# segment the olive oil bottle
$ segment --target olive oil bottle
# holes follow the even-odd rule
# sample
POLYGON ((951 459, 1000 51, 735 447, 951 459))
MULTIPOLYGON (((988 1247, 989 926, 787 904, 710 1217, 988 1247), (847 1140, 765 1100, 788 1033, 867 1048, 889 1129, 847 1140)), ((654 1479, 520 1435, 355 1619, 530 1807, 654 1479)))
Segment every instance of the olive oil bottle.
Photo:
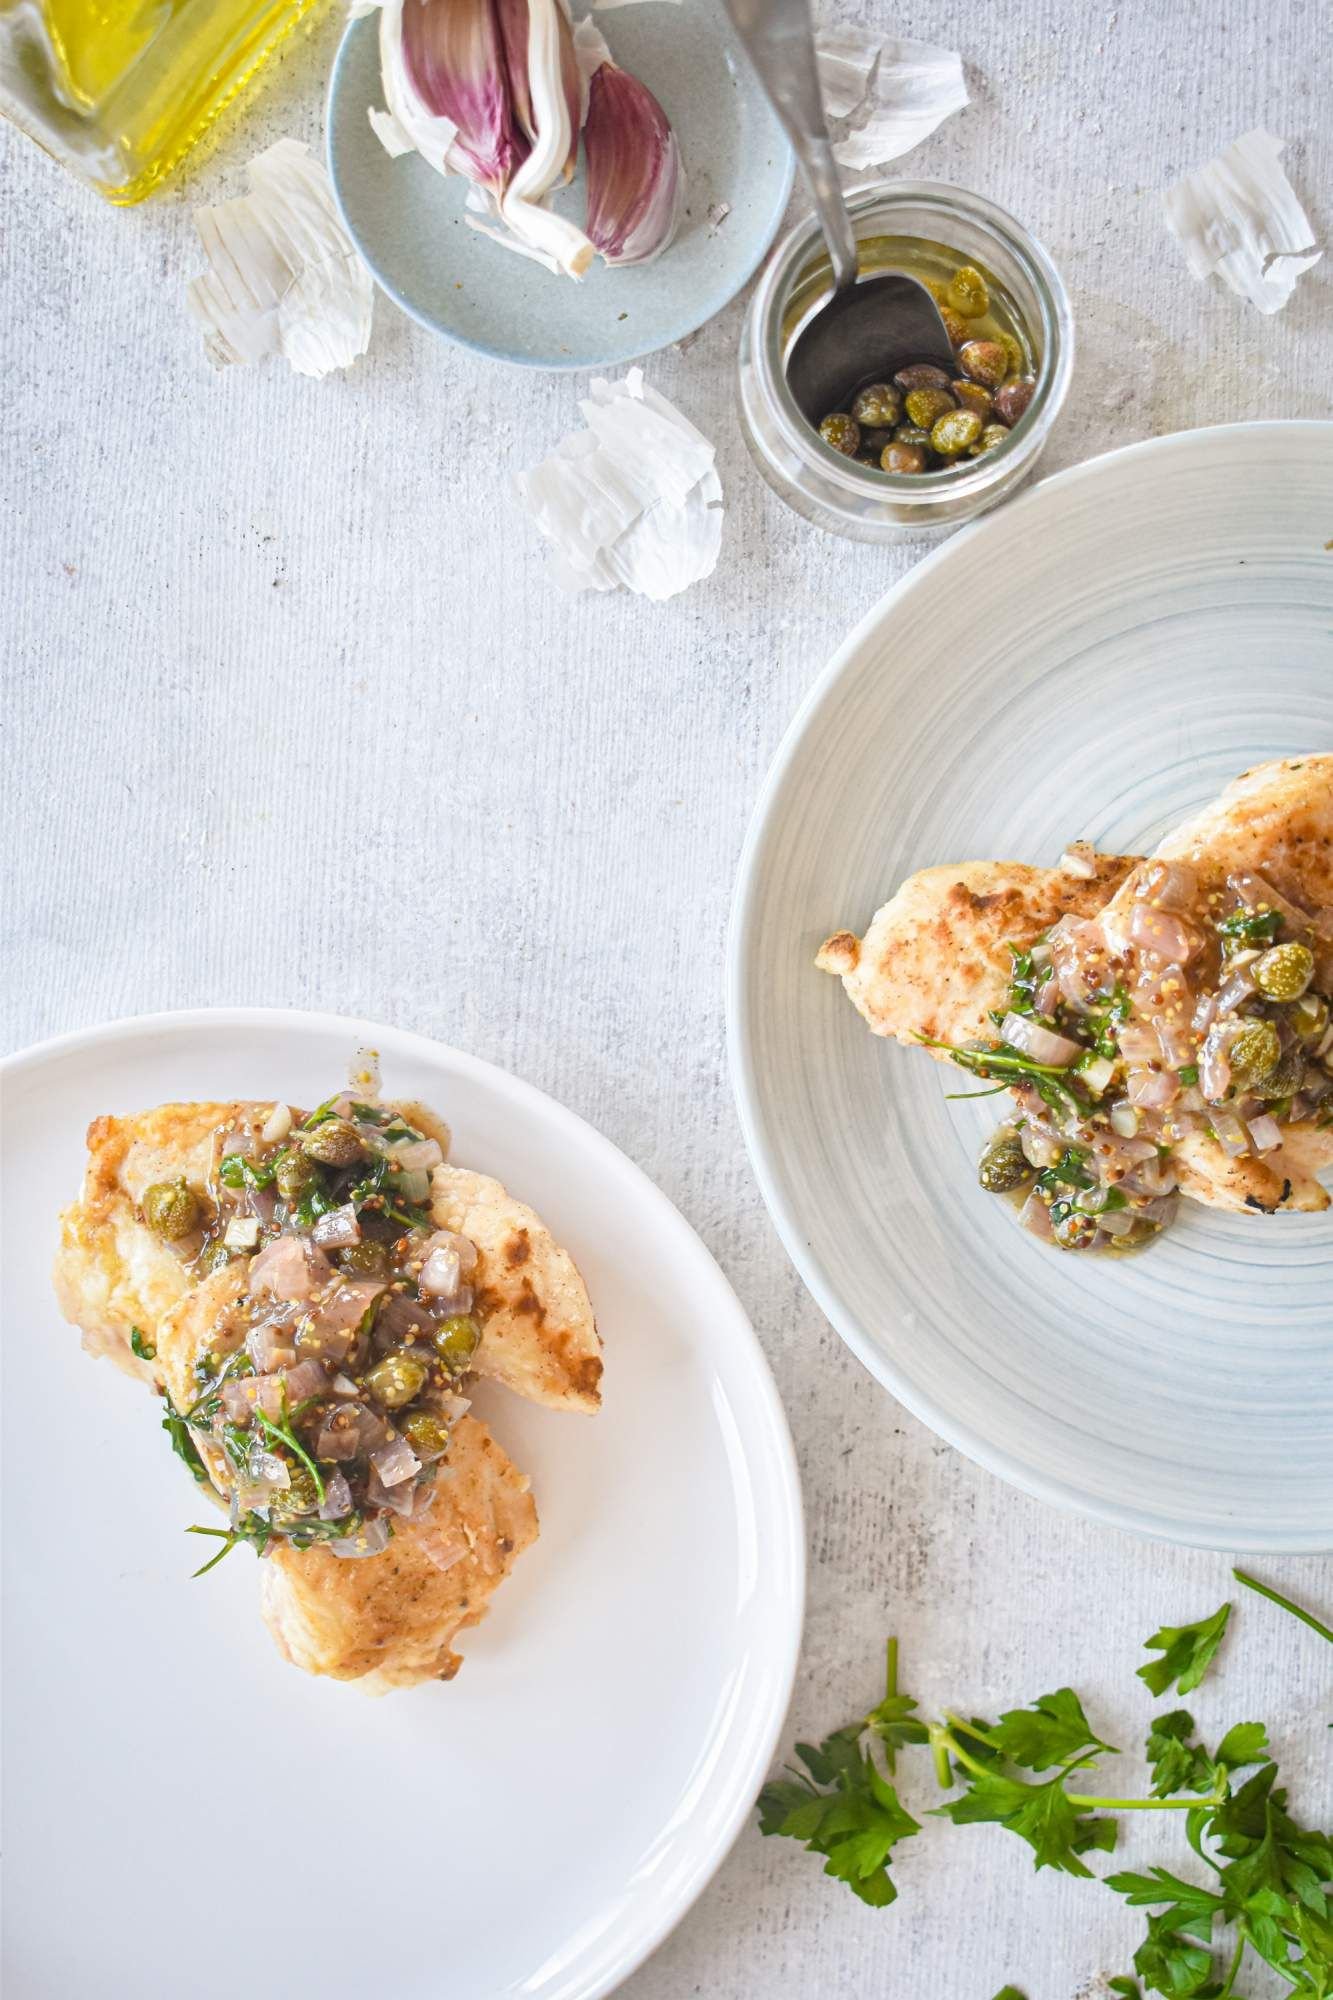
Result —
POLYGON ((72 171, 113 202, 127 204, 141 200, 173 170, 265 62, 281 39, 322 0, 0 0, 0 110, 72 171))

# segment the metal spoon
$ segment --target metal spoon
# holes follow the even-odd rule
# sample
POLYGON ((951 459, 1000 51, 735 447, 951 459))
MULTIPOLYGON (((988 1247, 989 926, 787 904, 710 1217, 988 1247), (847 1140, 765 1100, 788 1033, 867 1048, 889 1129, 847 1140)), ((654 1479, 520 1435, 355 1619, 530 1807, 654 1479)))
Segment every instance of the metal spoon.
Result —
POLYGON ((910 362, 930 362, 955 373, 953 349, 936 304, 921 282, 902 270, 859 275, 856 240, 843 196, 827 129, 818 79, 808 0, 725 0, 727 10, 799 161, 829 253, 833 290, 817 299, 789 342, 785 364, 788 383, 798 407, 813 425, 844 404, 857 389, 910 362))

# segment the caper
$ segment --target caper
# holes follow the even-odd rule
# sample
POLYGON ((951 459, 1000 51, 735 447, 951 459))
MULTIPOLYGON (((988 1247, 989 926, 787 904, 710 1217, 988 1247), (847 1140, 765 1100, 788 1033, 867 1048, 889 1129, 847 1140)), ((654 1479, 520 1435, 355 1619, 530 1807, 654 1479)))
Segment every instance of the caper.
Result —
POLYGON ((1019 1129, 1013 1125, 1001 1125, 988 1139, 978 1161, 978 1178, 982 1188, 994 1193, 1007 1193, 1024 1186, 1033 1178, 1036 1171, 1024 1154, 1019 1129))
POLYGON ((963 266, 955 274, 947 288, 947 304, 966 319, 976 318, 986 313, 990 303, 989 291, 984 277, 975 267, 963 266))
POLYGON ((992 390, 997 388, 1003 383, 1008 372, 1008 357, 1004 349, 998 342, 987 340, 969 340, 960 348, 958 358, 964 373, 973 380, 992 390))
POLYGON ((904 367, 896 372, 893 379, 896 386, 905 393, 923 388, 947 389, 950 378, 950 372, 933 364, 919 363, 904 367))
POLYGON ((409 1413, 400 1423, 399 1428, 418 1458, 424 1462, 441 1457, 447 1449, 449 1441, 449 1429, 437 1416, 426 1410, 417 1410, 409 1413))
POLYGON ((409 1403, 425 1385, 428 1371, 424 1363, 407 1354, 393 1354, 385 1357, 370 1370, 365 1378, 367 1389, 384 1408, 397 1408, 409 1403))
POLYGON ((1025 413, 1031 401, 1035 388, 1035 381, 1030 377, 1017 377, 1003 383, 994 394, 995 415, 1009 426, 1016 424, 1025 413))
POLYGON ((389 1257, 387 1245, 380 1241, 366 1240, 342 1249, 339 1256, 339 1263, 342 1270, 369 1276, 381 1276, 389 1269, 389 1257))
POLYGON ((984 426, 979 438, 969 449, 968 455, 975 458, 981 456, 1006 442, 1010 434, 1008 428, 1000 423, 991 423, 984 426))
POLYGON ((854 418, 844 412, 834 412, 824 417, 819 426, 819 435, 832 449, 846 456, 854 456, 860 444, 860 427, 854 418))
POLYGON ((177 1241, 191 1234, 197 1226, 200 1218, 200 1202, 183 1178, 176 1181, 150 1184, 144 1191, 141 1204, 145 1222, 157 1235, 169 1241, 177 1241))
POLYGON ((902 392, 889 383, 876 383, 859 390, 852 403, 850 412, 854 420, 863 427, 890 428, 899 421, 902 413, 902 392))
POLYGON ((480 1328, 472 1315, 455 1315, 441 1321, 434 1332, 433 1341, 437 1354, 453 1373, 463 1373, 470 1363, 480 1341, 480 1328))
POLYGON ((284 1516, 304 1515, 315 1511, 319 1504, 319 1494, 313 1477, 308 1468, 298 1463, 288 1467, 289 1485, 273 1493, 270 1503, 272 1513, 284 1516))
POLYGON ((950 383, 950 389, 960 407, 974 410, 985 424, 990 420, 993 408, 993 399, 990 391, 978 383, 960 377, 950 383))
POLYGON ((982 434, 983 420, 974 410, 954 409, 941 416, 931 430, 931 447, 941 457, 952 459, 961 456, 982 434))
POLYGON ((893 431, 893 443, 916 446, 927 452, 930 445, 930 433, 928 429, 914 424, 901 424, 893 431))
POLYGON ((1270 947, 1253 965, 1253 974, 1257 987, 1270 999, 1281 1002, 1290 1002, 1302 997, 1314 974, 1314 957, 1308 946, 1297 940, 1270 947))
POLYGON ((1305 1057, 1299 1042, 1293 1039, 1284 1043, 1277 1061, 1263 1076, 1256 1079, 1252 1086, 1258 1094, 1269 1100, 1289 1097, 1301 1088, 1305 1074, 1305 1057))
POLYGON ((199 1268, 206 1273, 211 1273, 222 1268, 231 1261, 232 1253, 225 1243, 219 1242, 212 1245, 199 1260, 199 1268))
POLYGON ((1243 1026, 1228 1049, 1227 1057, 1233 1078, 1242 1083, 1251 1083, 1267 1077, 1277 1066, 1281 1056, 1281 1044, 1276 1027, 1268 1020, 1252 1020, 1243 1026))
POLYGON ((926 472, 928 463, 925 449, 919 445, 894 442, 885 447, 880 460, 881 468, 886 472, 904 475, 917 475, 926 472))
POLYGON ((323 1165, 339 1168, 344 1168, 365 1157, 365 1147, 354 1126, 345 1119, 331 1118, 301 1137, 301 1146, 307 1156, 323 1165))
POLYGON ((907 416, 913 424, 930 431, 939 418, 956 407, 953 398, 946 388, 922 387, 910 391, 907 395, 905 404, 907 416))
POLYGON ((276 1188, 283 1201, 294 1205, 318 1178, 318 1168, 298 1147, 285 1148, 273 1161, 276 1188))
POLYGON ((862 429, 861 450, 871 452, 877 461, 884 448, 893 440, 893 429, 884 427, 871 427, 862 429))
POLYGON ((1328 1003, 1319 996, 1306 992, 1292 1007, 1288 1018, 1295 1032, 1304 1040, 1310 1042, 1319 1042, 1327 1028, 1330 1016, 1328 1003))
POLYGON ((1058 1219, 1052 1218, 1052 1229, 1055 1242, 1063 1249, 1078 1250, 1089 1248, 1096 1239, 1098 1232, 1095 1218, 1076 1210, 1071 1209, 1058 1219))
POLYGON ((1025 356, 1019 343, 1013 335, 1005 331, 999 331, 995 337, 1004 350, 1008 361, 1008 374, 1011 376, 1022 372, 1025 366, 1025 356))
POLYGON ((951 345, 956 350, 972 337, 972 330, 967 319, 945 304, 940 310, 940 316, 951 345))

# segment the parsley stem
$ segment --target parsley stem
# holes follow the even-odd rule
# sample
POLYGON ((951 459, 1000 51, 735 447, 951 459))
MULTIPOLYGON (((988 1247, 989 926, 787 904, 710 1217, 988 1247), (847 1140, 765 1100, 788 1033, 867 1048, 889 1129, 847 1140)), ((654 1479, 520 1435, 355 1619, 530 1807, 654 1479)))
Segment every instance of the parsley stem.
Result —
POLYGON ((1236 1947, 1223 1984, 1218 1996, 1218 2000, 1228 2000, 1233 1993, 1235 1980, 1240 1968, 1246 1946, 1246 1938, 1243 1931, 1237 1939, 1236 1947))
MULTIPOLYGON (((975 1776, 987 1776, 987 1770, 985 1765, 970 1755, 958 1742, 951 1728, 941 1728, 938 1732, 938 1747, 949 1753, 975 1776)), ((967 1725, 958 1723, 958 1719, 949 1714, 947 1722, 965 1728, 968 1734, 980 1736, 980 1732, 969 1729, 967 1725)), ((941 1767, 937 1754, 937 1774, 941 1767)), ((952 1777, 943 1782, 952 1783, 952 1777)), ((947 1768, 947 1754, 944 1768, 947 1768)))
POLYGON ((1238 1569, 1233 1569, 1233 1576, 1246 1587, 1288 1612, 1302 1622, 1328 1642, 1333 1643, 1333 1631, 1315 1616, 1270 1587, 1238 1569))
POLYGON ((951 1711, 945 1711, 945 1719, 951 1731, 961 1731, 966 1735, 998 1751, 1002 1747, 993 1736, 975 1725, 968 1723, 951 1711))
POLYGON ((886 1698, 891 1699, 898 1694, 898 1641, 896 1637, 890 1637, 887 1642, 886 1689, 886 1698))

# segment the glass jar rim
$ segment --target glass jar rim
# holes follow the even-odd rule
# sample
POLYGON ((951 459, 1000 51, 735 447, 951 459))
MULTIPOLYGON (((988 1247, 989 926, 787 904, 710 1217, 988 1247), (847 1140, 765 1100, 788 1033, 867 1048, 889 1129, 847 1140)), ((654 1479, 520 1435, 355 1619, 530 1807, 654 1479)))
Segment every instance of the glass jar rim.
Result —
POLYGON ((937 209, 941 215, 959 214, 995 235, 1022 266, 1037 299, 1042 352, 1034 392, 1014 447, 987 456, 991 461, 918 474, 873 473, 873 488, 866 470, 826 445, 799 409, 788 386, 783 361, 782 317, 788 298, 809 257, 822 243, 818 221, 813 214, 800 220, 776 247, 756 289, 752 307, 756 337, 752 347, 757 379, 785 444, 816 474, 851 497, 863 498, 872 489, 887 499, 908 499, 924 509, 955 495, 965 480, 969 490, 983 490, 1012 472, 1016 459, 1026 459, 1043 444, 1046 431, 1063 401, 1072 367, 1072 315, 1062 278, 1044 246, 1010 212, 973 191, 939 180, 884 180, 850 191, 846 199, 854 230, 866 213, 915 204, 937 209))

